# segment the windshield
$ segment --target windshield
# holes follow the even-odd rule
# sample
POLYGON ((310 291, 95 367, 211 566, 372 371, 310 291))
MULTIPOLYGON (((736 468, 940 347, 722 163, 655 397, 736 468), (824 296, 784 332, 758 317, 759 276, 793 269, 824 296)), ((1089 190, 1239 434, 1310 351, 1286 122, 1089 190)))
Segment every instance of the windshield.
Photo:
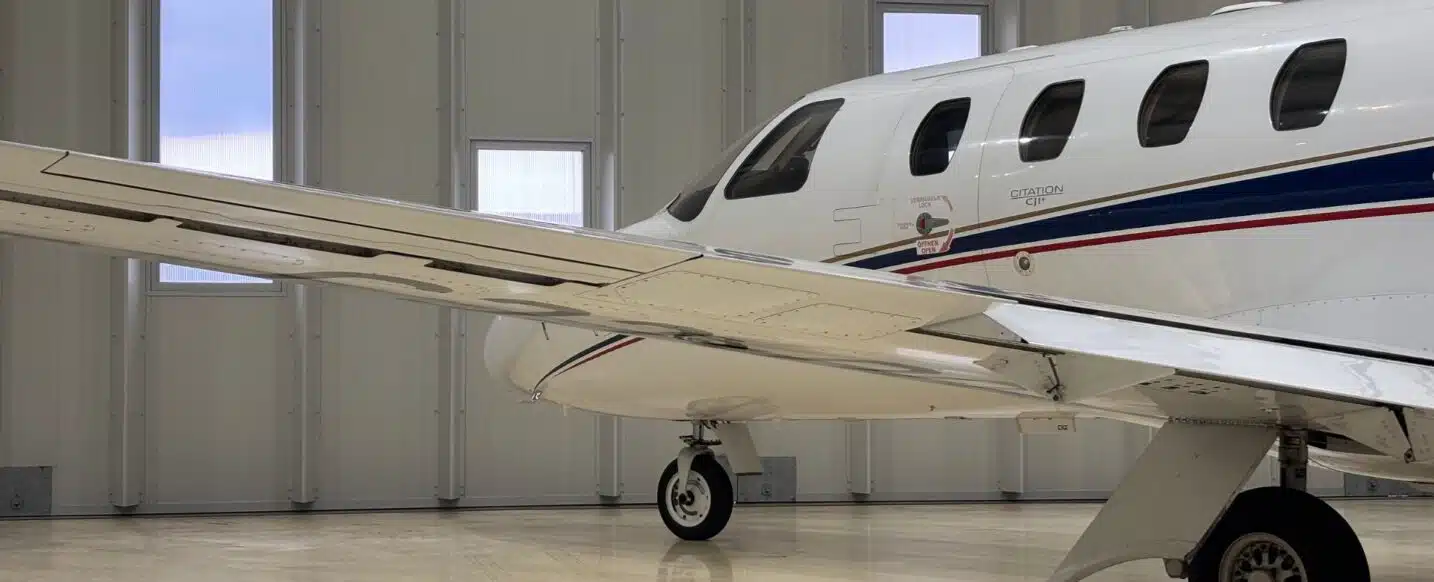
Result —
POLYGON ((699 215, 717 184, 739 155, 759 132, 769 124, 772 118, 768 119, 756 125, 722 152, 718 161, 696 180, 689 184, 666 208, 667 212, 679 220, 686 222, 693 220, 699 215))

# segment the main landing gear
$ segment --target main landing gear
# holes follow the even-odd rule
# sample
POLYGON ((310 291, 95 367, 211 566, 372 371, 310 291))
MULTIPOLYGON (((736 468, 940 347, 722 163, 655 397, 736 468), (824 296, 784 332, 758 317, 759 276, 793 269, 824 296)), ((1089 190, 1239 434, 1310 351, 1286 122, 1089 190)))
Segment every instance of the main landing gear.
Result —
POLYGON ((1342 516, 1326 503, 1306 491, 1308 454, 1304 433, 1300 431, 1286 431, 1280 434, 1279 457, 1281 473, 1279 486, 1252 489, 1239 493, 1189 561, 1189 578, 1194 582, 1307 582, 1339 581, 1367 582, 1370 578, 1367 560, 1358 537, 1342 516))
POLYGON ((1366 557, 1356 534, 1342 516, 1322 500, 1306 492, 1307 445, 1303 431, 1223 425, 1172 422, 1162 427, 1132 470, 1051 577, 1052 582, 1072 582, 1119 563, 1146 558, 1164 558, 1169 577, 1201 582, 1370 582, 1366 557), (1281 485, 1238 492, 1279 436, 1281 485))
POLYGON ((717 424, 710 421, 693 421, 693 434, 682 437, 685 445, 663 472, 658 482, 658 509, 664 523, 675 535, 684 540, 707 540, 720 533, 729 522, 736 500, 735 484, 728 472, 718 461, 711 446, 723 445, 733 472, 739 474, 760 474, 761 467, 748 427, 744 424, 717 424), (709 429, 725 440, 705 438, 709 429))

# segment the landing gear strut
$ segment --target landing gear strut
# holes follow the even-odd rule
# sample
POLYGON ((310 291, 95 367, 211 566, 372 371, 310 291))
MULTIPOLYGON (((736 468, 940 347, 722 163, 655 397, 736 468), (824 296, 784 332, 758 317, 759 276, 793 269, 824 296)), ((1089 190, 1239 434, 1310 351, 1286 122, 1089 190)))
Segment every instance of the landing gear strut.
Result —
POLYGON ((1308 452, 1305 431, 1258 425, 1242 425, 1179 419, 1164 424, 1049 580, 1053 582, 1076 582, 1116 564, 1147 558, 1163 558, 1168 576, 1199 582, 1369 582, 1370 576, 1363 548, 1349 524, 1325 502, 1305 492, 1308 452), (1282 485, 1240 491, 1256 468, 1263 462, 1278 438, 1282 485))
POLYGON ((1358 537, 1342 516, 1322 500, 1306 492, 1308 453, 1304 431, 1286 430, 1279 437, 1280 486, 1252 489, 1238 494, 1189 562, 1189 577, 1192 582, 1368 582, 1370 578, 1367 560, 1358 537))
POLYGON ((687 540, 706 540, 720 533, 729 522, 735 502, 734 484, 724 467, 718 462, 710 447, 721 444, 720 440, 706 438, 705 431, 713 426, 705 421, 693 422, 693 434, 682 438, 686 445, 666 468, 659 479, 658 490, 658 508, 665 525, 678 537, 687 540))

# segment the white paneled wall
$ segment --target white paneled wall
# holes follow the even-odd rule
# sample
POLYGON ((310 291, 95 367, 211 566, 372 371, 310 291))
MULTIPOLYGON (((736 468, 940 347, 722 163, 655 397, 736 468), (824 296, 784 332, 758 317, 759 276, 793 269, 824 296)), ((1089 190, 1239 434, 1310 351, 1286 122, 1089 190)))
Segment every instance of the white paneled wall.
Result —
MULTIPOLYGON (((84 249, 28 240, 0 240, 0 325, 5 326, 0 341, 0 462, 12 466, 54 465, 55 509, 103 511, 107 507, 109 466, 111 266, 110 257, 84 249)), ((100 153, 113 152, 111 62, 111 5, 83 0, 29 1, 0 1, 0 70, 4 70, 2 125, 6 138, 100 153)))
MULTIPOLYGON (((862 0, 286 0, 310 3, 317 20, 307 170, 318 186, 428 204, 448 204, 444 175, 449 139, 583 141, 593 147, 594 183, 615 185, 615 224, 629 224, 659 209, 736 135, 811 90, 861 74, 868 66, 870 4, 862 0), (444 103, 443 29, 457 1, 463 51, 456 63, 461 111, 451 125, 444 103)), ((299 341, 317 341, 312 480, 316 508, 430 506, 438 503, 445 394, 440 386, 441 310, 362 291, 325 288, 312 305, 315 338, 297 337, 295 303, 286 296, 155 296, 146 298, 144 492, 139 511, 289 508, 297 464, 294 406, 301 386, 294 352, 299 341)), ((25 240, 0 241, 0 463, 54 466, 56 512, 110 512, 111 340, 115 288, 111 258, 99 253, 25 240)), ((1109 423, 1087 423, 1071 438, 1020 438, 999 421, 870 422, 869 439, 849 442, 845 422, 783 422, 757 427, 762 455, 797 457, 800 500, 849 500, 849 463, 870 461, 871 499, 989 499, 1014 486, 1030 496, 1102 496, 1113 487, 1148 438, 1148 430, 1109 423)), ((682 423, 610 419, 545 403, 530 404, 490 380, 480 357, 489 316, 469 315, 460 355, 466 355, 466 399, 459 404, 461 505, 567 504, 599 502, 601 475, 609 470, 622 502, 652 502, 658 474, 678 448, 682 423)), ((0 0, 1 131, 5 138, 103 153, 122 153, 123 108, 114 106, 117 29, 111 28, 110 4, 81 0, 0 0)), ((1024 0, 1025 17, 991 27, 1024 35, 997 39, 992 46, 1040 43, 1103 33, 1110 27, 1205 15, 1222 3, 1163 0, 1024 0)), ((1018 14, 1006 0, 998 0, 995 15, 1018 14)), ((1332 473, 1315 478, 1337 489, 1332 473)))
POLYGON ((287 499, 284 466, 273 461, 283 456, 284 378, 289 366, 279 337, 280 315, 271 298, 163 297, 150 302, 148 318, 146 425, 147 463, 146 502, 162 507, 194 511, 218 499, 240 506, 255 504, 266 507, 287 499))

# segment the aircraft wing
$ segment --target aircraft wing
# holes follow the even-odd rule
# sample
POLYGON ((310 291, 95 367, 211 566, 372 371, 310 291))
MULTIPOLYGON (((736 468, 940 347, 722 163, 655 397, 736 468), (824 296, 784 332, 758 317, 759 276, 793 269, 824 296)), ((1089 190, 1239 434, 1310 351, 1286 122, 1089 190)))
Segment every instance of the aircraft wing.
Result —
POLYGON ((998 391, 1063 405, 1103 406, 1122 391, 1139 390, 1158 406, 1149 415, 1268 423, 1303 413, 1336 431, 1383 435, 1373 448, 1434 459, 1434 358, 1419 353, 1190 318, 734 250, 443 209, 0 141, 0 231, 272 278, 289 278, 370 289, 424 302, 654 339, 692 343, 973 389, 998 391), (1000 371, 1007 382, 971 377, 960 362, 1000 371))

